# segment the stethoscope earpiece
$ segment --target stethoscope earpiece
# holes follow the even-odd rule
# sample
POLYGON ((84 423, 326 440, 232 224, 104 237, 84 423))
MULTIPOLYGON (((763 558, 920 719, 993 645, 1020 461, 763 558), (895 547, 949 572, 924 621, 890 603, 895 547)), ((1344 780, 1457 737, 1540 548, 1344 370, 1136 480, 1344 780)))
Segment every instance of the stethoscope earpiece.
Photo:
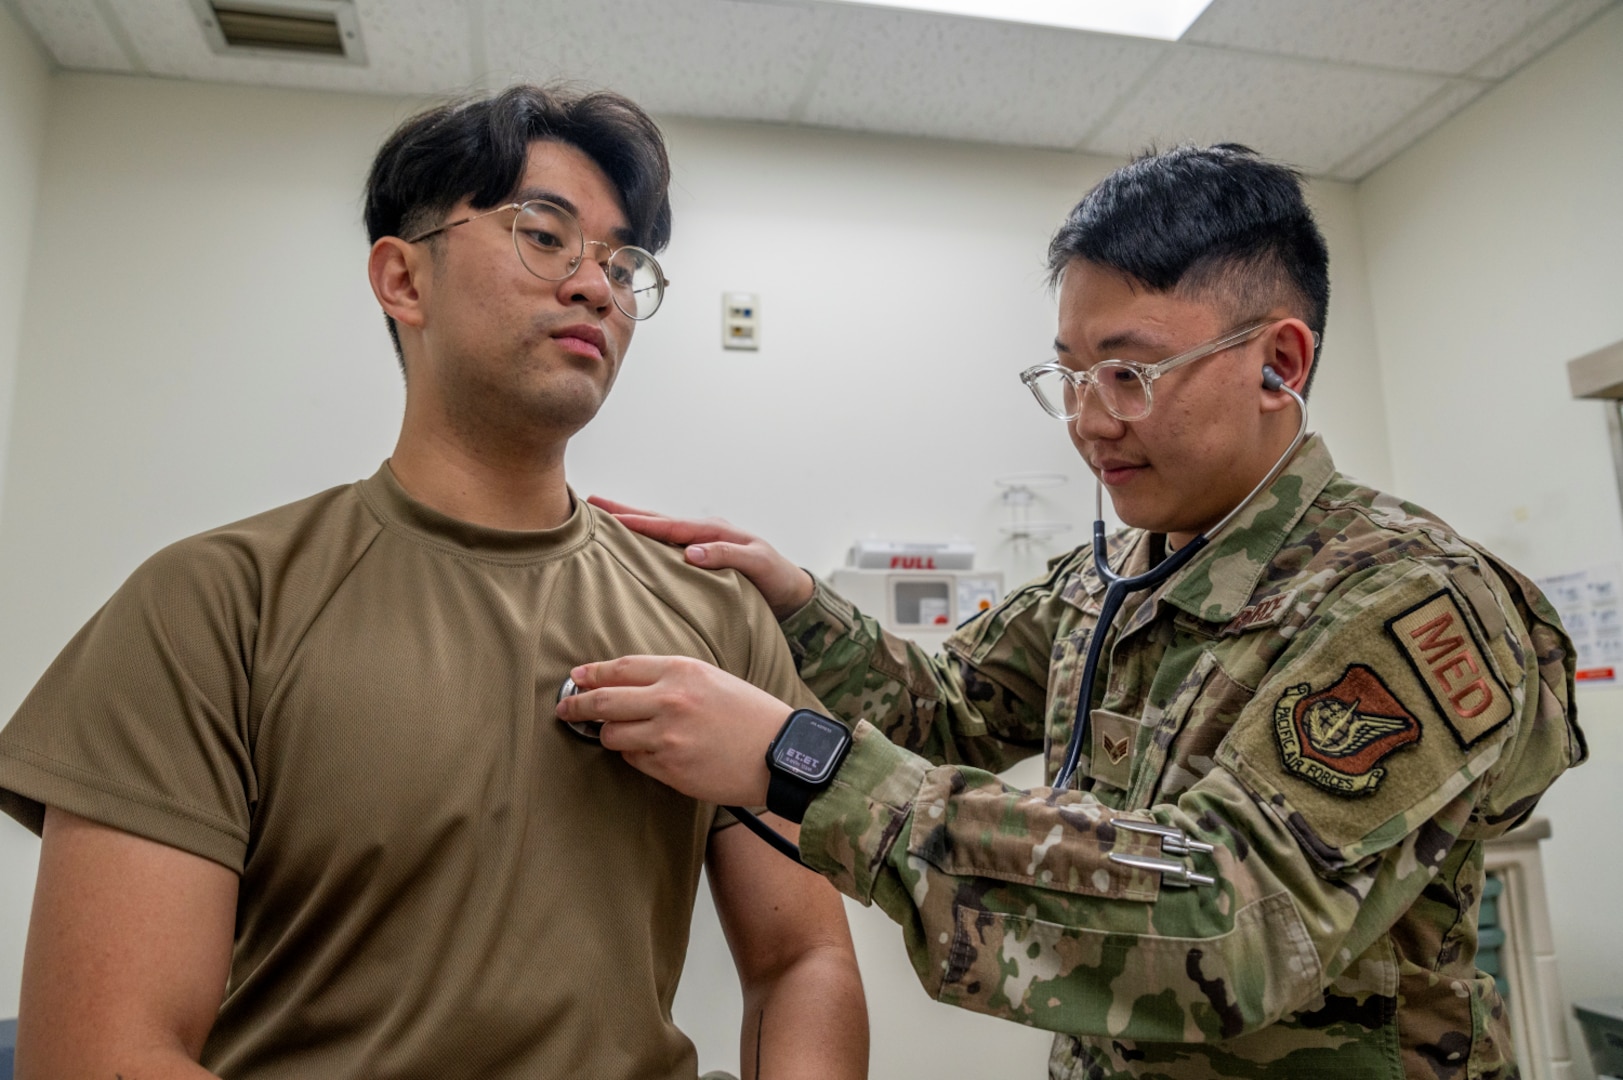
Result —
POLYGON ((1270 365, 1264 365, 1262 371, 1264 388, 1273 391, 1278 391, 1283 387, 1284 381, 1270 365))

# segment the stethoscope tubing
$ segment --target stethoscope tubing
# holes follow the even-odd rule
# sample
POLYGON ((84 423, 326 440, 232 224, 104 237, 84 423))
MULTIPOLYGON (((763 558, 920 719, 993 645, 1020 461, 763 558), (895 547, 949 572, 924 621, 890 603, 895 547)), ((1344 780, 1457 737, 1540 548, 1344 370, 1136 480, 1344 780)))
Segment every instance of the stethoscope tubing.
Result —
POLYGON ((1201 534, 1147 572, 1133 577, 1123 577, 1112 571, 1101 554, 1105 548, 1104 521, 1095 520, 1093 541, 1096 569, 1107 585, 1099 616, 1090 639, 1084 666, 1076 718, 1063 763, 1051 786, 1058 791, 1069 787, 1079 763, 1097 670, 1108 629, 1129 593, 1154 588, 1177 572, 1208 544, 1208 536, 1201 534))
POLYGON ((734 806, 721 807, 734 815, 740 823, 776 850, 802 866, 806 866, 798 846, 760 820, 757 815, 746 809, 734 806))
POLYGON ((1146 573, 1131 577, 1120 576, 1109 565, 1106 554, 1102 482, 1096 487, 1096 518, 1093 524, 1092 555, 1096 572, 1107 587, 1089 642, 1073 724, 1064 759, 1050 786, 1054 790, 1064 790, 1071 786, 1080 761, 1082 746, 1086 742, 1099 663, 1112 622, 1129 593, 1156 587, 1181 569, 1265 490, 1278 476, 1306 439, 1308 416, 1305 400, 1289 386, 1279 386, 1279 391, 1289 395, 1297 403, 1300 419, 1295 437, 1273 466, 1251 492, 1212 528, 1198 535, 1146 573))

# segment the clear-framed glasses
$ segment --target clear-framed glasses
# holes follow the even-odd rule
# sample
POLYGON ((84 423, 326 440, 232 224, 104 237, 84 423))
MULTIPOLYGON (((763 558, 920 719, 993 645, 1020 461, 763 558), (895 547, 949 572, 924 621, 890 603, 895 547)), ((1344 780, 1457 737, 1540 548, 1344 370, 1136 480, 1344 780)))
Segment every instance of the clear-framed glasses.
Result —
POLYGON ((586 241, 577 217, 566 208, 548 200, 533 200, 521 203, 513 203, 438 226, 408 239, 407 243, 417 243, 452 228, 505 211, 515 212, 512 228, 513 245, 522 265, 535 276, 546 281, 561 281, 573 275, 581 265, 588 247, 598 249, 597 260, 609 284, 612 299, 617 309, 633 320, 645 320, 657 312, 669 283, 652 253, 631 244, 613 249, 601 241, 586 241))
POLYGON ((1082 396, 1091 386, 1099 403, 1115 418, 1125 421, 1141 420, 1148 416, 1152 407, 1154 382, 1171 371, 1197 360, 1253 340, 1278 319, 1263 319, 1249 321, 1217 338, 1154 364, 1114 359, 1104 360, 1085 370, 1073 369, 1052 361, 1028 369, 1019 376, 1046 412, 1058 419, 1071 422, 1079 416, 1082 396))

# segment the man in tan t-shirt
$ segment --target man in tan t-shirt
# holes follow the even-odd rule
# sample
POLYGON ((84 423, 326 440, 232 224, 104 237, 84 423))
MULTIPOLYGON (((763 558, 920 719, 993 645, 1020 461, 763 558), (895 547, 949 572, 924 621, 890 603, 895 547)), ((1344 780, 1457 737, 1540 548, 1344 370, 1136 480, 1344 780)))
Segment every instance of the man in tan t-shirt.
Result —
POLYGON ((62 652, 0 735, 0 808, 44 836, 24 967, 16 1069, 20 1078, 559 1078, 693 1080, 697 1054, 670 1017, 701 865, 706 868, 745 992, 740 1054, 745 1077, 858 1078, 866 1074, 866 1011, 840 899, 820 878, 779 856, 716 807, 675 794, 554 720, 553 709, 572 665, 630 651, 694 657, 747 680, 777 699, 814 708, 763 600, 742 578, 708 576, 573 496, 564 479, 563 450, 608 394, 637 322, 657 310, 666 284, 653 254, 669 239, 668 165, 659 131, 636 106, 612 94, 568 96, 520 86, 490 98, 430 110, 404 123, 380 150, 367 185, 370 276, 407 376, 406 413, 395 452, 375 476, 177 543, 146 562, 62 652))

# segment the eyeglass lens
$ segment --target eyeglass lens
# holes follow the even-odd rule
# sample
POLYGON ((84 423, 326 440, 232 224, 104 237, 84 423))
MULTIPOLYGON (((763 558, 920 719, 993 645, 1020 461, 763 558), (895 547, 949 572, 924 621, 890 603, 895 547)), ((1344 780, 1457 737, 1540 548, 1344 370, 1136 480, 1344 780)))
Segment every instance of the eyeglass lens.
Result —
POLYGON ((1070 420, 1079 416, 1080 394, 1090 387, 1106 410, 1119 419, 1126 420, 1141 419, 1148 415, 1150 408, 1149 388, 1145 379, 1129 365, 1116 361, 1102 361, 1081 375, 1080 379, 1050 369, 1037 374, 1031 383, 1045 409, 1058 418, 1070 420))
MULTIPOLYGON (((579 265, 586 247, 579 223, 566 209, 547 202, 528 202, 519 210, 513 226, 514 241, 521 263, 534 275, 545 280, 556 281, 568 278, 579 265)), ((663 279, 656 261, 646 252, 634 246, 623 246, 599 262, 610 285, 613 302, 622 313, 635 320, 647 319, 657 310, 663 298, 663 279)), ((607 254, 607 248, 599 243, 593 243, 594 253, 607 254)))

